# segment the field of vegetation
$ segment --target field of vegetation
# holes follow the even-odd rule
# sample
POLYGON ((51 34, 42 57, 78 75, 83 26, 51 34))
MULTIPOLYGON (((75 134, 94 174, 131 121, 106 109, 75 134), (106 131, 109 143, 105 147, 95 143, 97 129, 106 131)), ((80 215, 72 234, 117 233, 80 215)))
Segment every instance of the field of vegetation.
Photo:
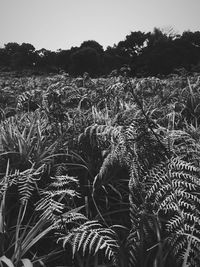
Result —
POLYGON ((114 71, 108 78, 91 79, 86 72, 81 78, 73 78, 65 73, 45 76, 16 77, 5 73, 0 77, 0 266, 17 267, 45 266, 105 267, 111 266, 130 267, 200 266, 200 77, 197 73, 190 76, 171 75, 161 79, 153 77, 141 78, 129 78, 125 71, 118 77, 114 71))

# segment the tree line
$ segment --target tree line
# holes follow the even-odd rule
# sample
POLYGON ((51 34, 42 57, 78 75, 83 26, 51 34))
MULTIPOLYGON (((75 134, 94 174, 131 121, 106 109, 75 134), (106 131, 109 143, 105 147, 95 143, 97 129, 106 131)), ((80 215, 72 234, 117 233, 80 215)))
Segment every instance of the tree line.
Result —
POLYGON ((134 31, 127 35, 124 40, 112 46, 108 46, 105 50, 101 44, 93 40, 84 41, 79 47, 71 47, 70 49, 53 51, 45 49, 36 50, 32 44, 26 43, 19 44, 15 42, 10 42, 4 45, 0 50, 0 70, 3 71, 17 70, 18 71, 30 69, 36 73, 45 72, 58 72, 62 70, 74 76, 82 75, 86 71, 92 76, 108 75, 113 70, 118 70, 124 66, 128 66, 131 75, 143 76, 156 75, 165 75, 183 70, 191 72, 200 72, 200 31, 193 32, 189 31, 185 31, 181 35, 174 33, 172 29, 166 32, 158 28, 154 28, 153 32, 148 32, 134 31))

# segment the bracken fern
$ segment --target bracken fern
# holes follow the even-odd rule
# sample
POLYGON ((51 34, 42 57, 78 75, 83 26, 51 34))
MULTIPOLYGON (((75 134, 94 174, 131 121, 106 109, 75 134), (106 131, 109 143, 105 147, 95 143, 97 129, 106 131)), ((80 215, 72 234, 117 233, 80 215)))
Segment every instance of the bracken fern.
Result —
POLYGON ((77 185, 78 181, 73 177, 71 177, 67 175, 63 175, 61 176, 51 177, 52 181, 44 190, 41 190, 41 193, 42 197, 36 205, 36 211, 40 211, 41 213, 41 217, 45 218, 46 219, 55 223, 57 222, 59 216, 61 216, 66 210, 66 206, 65 208, 66 202, 66 200, 64 205, 62 200, 67 197, 67 201, 68 200, 78 195, 75 189, 77 185))
POLYGON ((183 262, 186 251, 188 254, 186 263, 190 266, 199 266, 199 248, 200 244, 198 241, 200 234, 200 229, 199 225, 200 221, 199 217, 200 211, 200 199, 197 192, 200 190, 199 169, 177 157, 176 158, 172 158, 167 162, 162 162, 149 171, 148 173, 144 178, 146 186, 147 192, 145 199, 145 203, 151 203, 149 207, 161 220, 167 218, 167 220, 162 224, 163 232, 166 236, 167 245, 171 248, 171 252, 176 257, 177 261, 183 262), (190 249, 188 253, 187 247, 190 242, 190 249))
POLYGON ((74 228, 66 235, 59 238, 57 242, 62 242, 64 248, 68 242, 72 247, 73 258, 78 251, 82 251, 83 256, 87 254, 94 255, 101 250, 104 250, 104 254, 107 259, 112 261, 115 266, 117 266, 119 261, 118 256, 118 239, 115 232, 109 228, 105 228, 97 221, 88 221, 76 228, 74 228))

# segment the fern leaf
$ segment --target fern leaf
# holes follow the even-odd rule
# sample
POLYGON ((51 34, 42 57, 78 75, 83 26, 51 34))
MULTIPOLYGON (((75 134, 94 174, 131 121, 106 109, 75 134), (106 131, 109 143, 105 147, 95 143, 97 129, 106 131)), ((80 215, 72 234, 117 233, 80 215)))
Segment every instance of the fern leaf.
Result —
POLYGON ((65 204, 61 202, 62 200, 65 196, 69 199, 73 198, 74 197, 79 195, 73 187, 76 187, 78 182, 76 178, 65 175, 66 176, 62 176, 50 177, 53 181, 46 189, 42 191, 43 198, 36 203, 36 210, 41 212, 41 217, 43 217, 54 222, 58 221, 58 214, 59 216, 64 213, 65 205, 65 204))
POLYGON ((95 254, 100 250, 103 250, 106 257, 110 260, 112 259, 113 263, 115 263, 119 260, 117 259, 118 251, 118 242, 116 236, 116 235, 112 230, 107 228, 103 228, 101 224, 100 224, 96 221, 88 221, 79 227, 71 230, 68 234, 58 239, 58 242, 62 241, 63 245, 64 248, 68 242, 72 244, 72 248, 73 258, 77 251, 82 250, 83 256, 87 253, 94 255, 95 254))

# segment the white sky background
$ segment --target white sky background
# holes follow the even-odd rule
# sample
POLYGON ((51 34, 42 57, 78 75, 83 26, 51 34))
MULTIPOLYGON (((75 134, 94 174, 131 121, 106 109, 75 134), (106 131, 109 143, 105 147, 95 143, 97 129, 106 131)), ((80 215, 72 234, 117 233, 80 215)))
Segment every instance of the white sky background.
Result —
POLYGON ((20 44, 23 42, 30 43, 37 49, 44 48, 52 50, 63 49, 68 49, 72 46, 79 46, 83 41, 90 40, 94 40, 98 42, 106 48, 108 45, 112 46, 122 40, 132 31, 141 31, 146 32, 153 31, 153 27, 173 27, 179 34, 185 30, 200 31, 200 0, 0 0, 0 47, 9 42, 16 42, 20 44))

